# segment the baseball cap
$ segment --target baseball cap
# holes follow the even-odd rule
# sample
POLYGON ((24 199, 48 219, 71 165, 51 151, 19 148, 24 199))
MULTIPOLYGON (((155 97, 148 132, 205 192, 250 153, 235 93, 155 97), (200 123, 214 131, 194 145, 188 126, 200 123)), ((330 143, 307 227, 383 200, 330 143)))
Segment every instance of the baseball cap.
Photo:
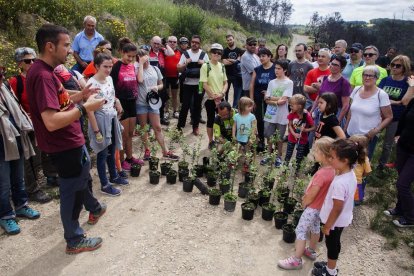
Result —
POLYGON ((351 49, 362 50, 364 49, 363 45, 360 43, 354 43, 351 45, 351 49))
POLYGON ((179 43, 182 44, 187 43, 188 45, 189 41, 186 37, 182 37, 179 39, 179 43))
POLYGON ((211 49, 209 50, 219 50, 223 51, 223 47, 222 45, 218 43, 215 43, 211 45, 211 49))
POLYGON ((155 110, 159 110, 162 104, 162 101, 158 93, 154 92, 155 91, 151 91, 147 93, 146 100, 148 104, 149 104, 151 108, 155 110))
POLYGON ((257 39, 254 37, 250 37, 246 39, 246 44, 255 43, 257 43, 257 39))

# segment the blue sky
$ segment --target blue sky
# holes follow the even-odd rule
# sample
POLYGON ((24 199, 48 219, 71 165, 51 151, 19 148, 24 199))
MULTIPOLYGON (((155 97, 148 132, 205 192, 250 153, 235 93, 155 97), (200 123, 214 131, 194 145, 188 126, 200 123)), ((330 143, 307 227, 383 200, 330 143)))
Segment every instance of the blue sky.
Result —
POLYGON ((414 20, 414 12, 409 9, 410 6, 414 5, 414 1, 410 0, 351 0, 343 1, 321 0, 291 0, 295 10, 289 23, 306 24, 308 23, 313 12, 317 11, 321 15, 332 14, 337 11, 341 13, 343 19, 347 21, 359 20, 366 21, 376 18, 394 18, 399 19, 414 20))

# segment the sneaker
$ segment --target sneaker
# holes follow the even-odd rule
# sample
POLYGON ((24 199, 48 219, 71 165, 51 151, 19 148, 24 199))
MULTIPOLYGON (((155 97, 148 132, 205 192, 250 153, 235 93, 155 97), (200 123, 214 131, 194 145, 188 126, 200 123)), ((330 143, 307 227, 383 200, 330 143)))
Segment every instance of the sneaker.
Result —
POLYGON ((283 163, 282 159, 279 157, 277 157, 274 165, 275 165, 276 168, 279 168, 283 163))
POLYGON ((139 159, 133 157, 132 156, 131 161, 133 164, 137 164, 142 166, 144 165, 144 161, 145 160, 139 159))
POLYGON ((179 117, 179 111, 178 113, 177 111, 173 113, 173 118, 174 118, 178 119, 179 117))
POLYGON ((260 165, 265 165, 269 162, 269 158, 265 158, 260 161, 260 165))
POLYGON ((125 186, 129 184, 128 180, 124 178, 123 178, 118 175, 116 178, 113 178, 108 181, 112 184, 122 185, 125 186))
POLYGON ((87 237, 81 239, 81 240, 76 246, 72 247, 67 246, 66 249, 66 253, 69 254, 77 254, 83 252, 89 251, 93 251, 97 249, 101 246, 103 241, 102 238, 98 237, 94 238, 85 238, 87 237))
POLYGON ((19 233, 20 233, 20 228, 16 221, 13 219, 0 219, 0 227, 3 228, 6 233, 10 235, 15 235, 19 233))
POLYGON ((308 248, 305 248, 304 255, 305 256, 311 260, 313 261, 316 260, 317 256, 316 252, 312 249, 310 247, 306 247, 308 248))
POLYGON ((397 209, 389 209, 382 212, 384 213, 384 214, 389 217, 397 216, 399 215, 397 211, 395 210, 397 209))
POLYGON ((169 112, 165 112, 164 115, 164 119, 168 120, 170 117, 170 113, 169 112))
POLYGON ((200 132, 199 134, 199 128, 193 128, 193 130, 192 134, 196 136, 199 136, 200 132))
POLYGON ((177 160, 179 160, 179 158, 176 154, 175 156, 172 151, 169 151, 163 155, 164 158, 176 161, 177 160))
POLYGON ((210 142, 209 143, 208 147, 210 151, 211 150, 215 147, 216 144, 214 140, 210 142))
POLYGON ((143 160, 147 161, 150 160, 151 156, 150 150, 148 149, 146 149, 144 155, 143 160))
POLYGON ((338 275, 338 271, 339 270, 335 269, 336 270, 335 274, 331 274, 327 271, 327 267, 326 265, 321 268, 313 268, 312 271, 312 275, 317 276, 331 276, 338 275))
POLYGON ((320 261, 318 262, 314 262, 314 268, 321 269, 327 265, 327 262, 325 261, 320 261))
POLYGON ((127 179, 128 177, 128 173, 127 175, 126 171, 122 170, 117 172, 120 177, 123 178, 127 179))
POLYGON ((163 125, 168 126, 170 124, 169 120, 165 119, 166 118, 161 118, 160 122, 162 126, 163 125))
POLYGON ((394 225, 396 225, 398 227, 405 228, 414 227, 414 223, 411 223, 407 221, 404 217, 401 217, 397 220, 393 220, 394 225))
POLYGON ((104 186, 106 187, 101 188, 101 192, 110 196, 119 196, 121 194, 121 190, 116 188, 109 184, 110 185, 104 186))
POLYGON ((105 203, 101 203, 101 207, 99 212, 94 213, 90 212, 89 215, 89 217, 87 223, 91 225, 95 225, 103 214, 106 212, 107 207, 105 203))
POLYGON ((29 199, 32 201, 34 201, 42 204, 45 203, 50 202, 52 199, 52 197, 43 191, 41 190, 36 191, 36 192, 29 195, 29 199))
POLYGON ((292 256, 288 258, 283 260, 279 260, 278 263, 278 267, 279 267, 286 270, 297 270, 302 269, 302 261, 301 259, 297 260, 296 257, 292 256))
POLYGON ((121 163, 122 170, 123 169, 125 171, 130 171, 131 169, 131 164, 125 160, 121 163))
POLYGON ((16 211, 16 216, 20 217, 24 217, 30 219, 37 219, 40 217, 40 213, 37 211, 27 206, 25 206, 17 210, 16 211))

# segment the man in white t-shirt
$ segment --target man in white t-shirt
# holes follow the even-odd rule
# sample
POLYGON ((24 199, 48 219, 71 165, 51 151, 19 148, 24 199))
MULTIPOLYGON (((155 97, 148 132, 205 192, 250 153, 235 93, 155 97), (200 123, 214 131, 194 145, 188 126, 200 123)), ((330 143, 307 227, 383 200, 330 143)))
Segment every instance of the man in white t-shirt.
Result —
POLYGON ((183 94, 182 105, 179 116, 177 128, 181 129, 185 127, 187 117, 190 106, 192 103, 191 113, 191 117, 193 124, 193 134, 197 136, 199 135, 199 127, 201 112, 201 105, 204 94, 204 92, 199 90, 200 71, 202 64, 209 61, 208 55, 200 49, 201 39, 200 35, 193 35, 191 39, 191 49, 184 51, 177 66, 178 71, 186 75, 183 85, 183 94))

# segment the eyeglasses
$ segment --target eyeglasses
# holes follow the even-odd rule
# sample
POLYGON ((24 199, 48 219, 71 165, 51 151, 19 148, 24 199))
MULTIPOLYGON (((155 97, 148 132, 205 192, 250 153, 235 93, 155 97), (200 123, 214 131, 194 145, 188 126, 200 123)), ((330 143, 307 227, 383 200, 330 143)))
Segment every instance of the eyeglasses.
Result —
POLYGON ((200 44, 200 42, 196 41, 191 41, 191 44, 200 44))
POLYGON ((376 78, 376 75, 368 74, 363 74, 362 76, 367 79, 371 79, 376 78))
POLYGON ((250 44, 246 44, 249 46, 257 46, 257 43, 248 43, 250 44))
POLYGON ((359 53, 359 50, 357 49, 350 49, 350 53, 352 54, 353 53, 359 53))
POLYGON ((372 57, 376 55, 375 53, 364 53, 363 56, 366 57, 372 57))
POLYGON ((332 63, 331 61, 330 66, 339 67, 342 65, 334 63, 332 63))
POLYGON ((177 43, 177 41, 167 41, 170 43, 177 43))
POLYGON ((398 69, 402 68, 402 64, 398 64, 392 63, 390 64, 391 68, 395 68, 398 69))
POLYGON ((212 50, 211 53, 213 54, 222 55, 222 52, 218 50, 212 50))
POLYGON ((25 59, 21 60, 26 64, 29 64, 33 63, 36 59, 34 58, 32 59, 25 59))

